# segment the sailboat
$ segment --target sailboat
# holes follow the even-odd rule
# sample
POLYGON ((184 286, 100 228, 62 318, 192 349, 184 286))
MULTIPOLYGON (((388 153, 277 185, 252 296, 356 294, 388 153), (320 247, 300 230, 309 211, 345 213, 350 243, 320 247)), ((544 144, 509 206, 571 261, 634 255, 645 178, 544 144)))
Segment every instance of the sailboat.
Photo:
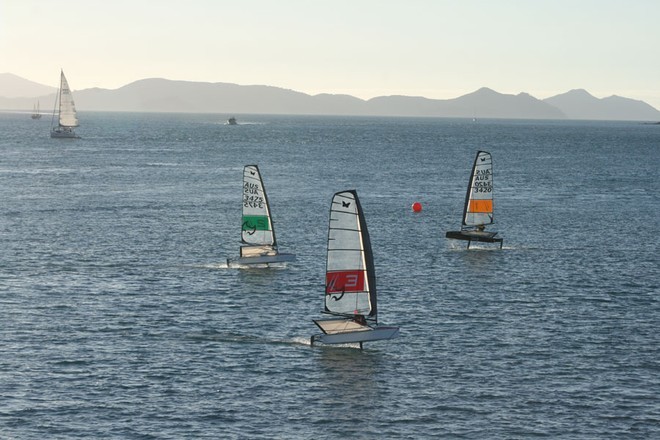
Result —
POLYGON ((227 260, 227 265, 255 265, 267 266, 289 262, 295 260, 295 254, 280 253, 278 249, 274 227, 270 212, 270 207, 261 175, 257 165, 248 165, 244 167, 243 178, 242 224, 241 235, 243 245, 240 248, 240 258, 227 260))
POLYGON ((497 232, 486 231, 485 226, 493 223, 493 179, 492 158, 490 152, 478 151, 475 158, 467 190, 463 214, 462 226, 460 231, 447 231, 446 237, 452 239, 467 240, 469 249, 471 241, 495 243, 500 243, 500 249, 503 244, 503 238, 496 238, 497 232))
POLYGON ((33 107, 33 112, 31 116, 32 119, 35 120, 40 119, 42 116, 40 112, 39 105, 39 101, 37 101, 37 102, 33 107))
POLYGON ((74 128, 78 126, 78 121, 73 97, 64 73, 61 70, 61 80, 55 104, 55 109, 53 113, 53 118, 51 122, 51 138, 77 138, 74 128), (54 122, 56 115, 58 119, 58 125, 54 126, 54 122))
POLYGON ((392 339, 398 336, 399 328, 379 325, 377 319, 377 302, 376 279, 372 251, 366 223, 356 190, 348 190, 334 194, 330 209, 326 269, 325 305, 324 312, 333 317, 313 320, 323 333, 311 336, 311 346, 316 342, 335 344, 359 343, 362 348, 362 342, 392 339))

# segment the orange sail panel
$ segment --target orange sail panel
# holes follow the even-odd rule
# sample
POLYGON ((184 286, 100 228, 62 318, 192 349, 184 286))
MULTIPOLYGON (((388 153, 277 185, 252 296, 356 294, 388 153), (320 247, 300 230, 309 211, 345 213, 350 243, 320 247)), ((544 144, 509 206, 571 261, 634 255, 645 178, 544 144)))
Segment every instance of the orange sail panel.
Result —
POLYGON ((471 199, 469 205, 468 212, 477 213, 489 213, 493 212, 493 200, 479 200, 471 199))

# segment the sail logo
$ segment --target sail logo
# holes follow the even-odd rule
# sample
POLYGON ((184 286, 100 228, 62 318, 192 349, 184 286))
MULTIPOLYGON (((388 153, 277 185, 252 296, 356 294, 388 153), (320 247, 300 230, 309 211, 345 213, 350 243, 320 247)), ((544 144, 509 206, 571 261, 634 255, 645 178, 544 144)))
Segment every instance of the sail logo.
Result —
POLYGON ((355 292, 364 291, 365 284, 364 271, 360 270, 355 271, 350 271, 328 272, 326 275, 326 294, 349 292, 355 292))

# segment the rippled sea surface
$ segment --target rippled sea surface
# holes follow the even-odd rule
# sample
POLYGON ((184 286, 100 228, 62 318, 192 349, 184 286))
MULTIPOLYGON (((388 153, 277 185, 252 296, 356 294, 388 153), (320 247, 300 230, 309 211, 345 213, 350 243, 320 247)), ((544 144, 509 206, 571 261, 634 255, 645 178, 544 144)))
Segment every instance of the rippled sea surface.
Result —
POLYGON ((248 438, 315 439, 378 438, 660 438, 660 239, 660 126, 640 123, 238 116, 239 126, 225 126, 226 115, 82 113, 78 141, 49 139, 49 116, 35 122, 26 114, 0 113, 0 439, 104 438, 187 439, 248 438), (402 327, 398 340, 365 344, 365 348, 309 346, 323 303, 326 238, 329 206, 333 192, 355 188, 359 193, 370 230, 378 279, 380 323, 402 327), (242 166, 258 163, 268 192, 282 251, 297 253, 298 260, 284 269, 228 269, 225 259, 239 254, 242 166), (493 154, 497 230, 504 239, 504 248, 445 240, 445 231, 459 228, 469 170, 478 149, 493 154), (424 204, 421 214, 410 211, 415 200, 424 204))

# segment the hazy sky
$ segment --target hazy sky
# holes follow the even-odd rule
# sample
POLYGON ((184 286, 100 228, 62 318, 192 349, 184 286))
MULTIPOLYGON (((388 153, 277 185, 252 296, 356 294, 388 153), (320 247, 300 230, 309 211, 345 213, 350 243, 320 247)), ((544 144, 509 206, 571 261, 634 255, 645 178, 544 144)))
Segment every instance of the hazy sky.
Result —
POLYGON ((437 98, 453 98, 485 86, 503 93, 527 92, 540 99, 582 87, 598 97, 617 95, 644 100, 660 110, 660 0, 643 0, 305 0, 0 0, 0 72, 10 72, 40 83, 57 87, 59 68, 63 68, 74 91, 90 87, 117 88, 141 78, 155 77, 183 80, 271 85, 309 93, 343 93, 365 98, 396 94, 437 98))

